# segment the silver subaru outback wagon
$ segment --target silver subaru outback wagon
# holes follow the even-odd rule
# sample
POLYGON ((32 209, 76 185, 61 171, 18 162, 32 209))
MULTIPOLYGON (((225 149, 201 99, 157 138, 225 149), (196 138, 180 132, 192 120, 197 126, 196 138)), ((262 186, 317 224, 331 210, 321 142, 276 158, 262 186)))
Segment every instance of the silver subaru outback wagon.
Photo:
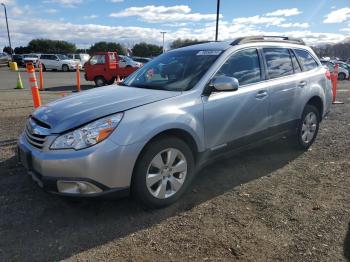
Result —
POLYGON ((69 96, 40 107, 28 118, 25 129, 18 141, 19 159, 39 186, 50 192, 70 196, 94 197, 112 194, 121 196, 131 194, 141 203, 152 208, 166 206, 176 201, 188 188, 199 166, 209 157, 273 138, 289 135, 298 147, 305 150, 310 147, 316 138, 320 122, 330 110, 332 91, 328 73, 312 50, 304 45, 303 41, 286 37, 247 37, 237 39, 232 42, 212 42, 176 49, 159 56, 131 75, 122 84, 104 87, 69 96))

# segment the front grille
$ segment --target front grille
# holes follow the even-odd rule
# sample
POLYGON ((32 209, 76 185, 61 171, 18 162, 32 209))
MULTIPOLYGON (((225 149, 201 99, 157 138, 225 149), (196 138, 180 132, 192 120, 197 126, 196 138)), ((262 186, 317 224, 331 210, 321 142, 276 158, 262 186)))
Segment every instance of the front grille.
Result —
POLYGON ((44 125, 39 121, 36 120, 30 117, 26 124, 25 133, 26 138, 28 142, 29 143, 33 146, 37 148, 42 149, 44 146, 45 141, 46 143, 47 135, 49 130, 45 128, 48 126, 45 123, 44 125), (38 132, 34 132, 33 130, 37 128, 35 127, 39 127, 42 130, 46 130, 45 134, 38 134, 38 132), (33 127, 32 123, 36 123, 35 124, 33 127))

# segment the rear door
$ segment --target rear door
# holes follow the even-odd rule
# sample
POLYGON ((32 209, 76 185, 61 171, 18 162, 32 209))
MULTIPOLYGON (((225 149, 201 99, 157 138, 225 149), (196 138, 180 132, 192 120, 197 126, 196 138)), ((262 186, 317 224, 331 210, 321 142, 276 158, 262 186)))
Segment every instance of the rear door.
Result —
POLYGON ((276 133, 292 128, 296 125, 296 120, 301 117, 299 116, 301 89, 308 83, 302 79, 299 79, 302 73, 300 67, 294 69, 291 54, 289 48, 271 47, 264 47, 262 51, 265 62, 267 78, 267 83, 269 83, 269 93, 270 97, 269 108, 269 114, 271 118, 270 126, 272 133, 276 133))
POLYGON ((213 150, 220 147, 224 147, 230 145, 235 146, 239 144, 252 142, 253 136, 259 139, 259 135, 263 136, 263 131, 267 130, 269 121, 268 110, 268 101, 269 99, 267 85, 263 82, 264 77, 261 65, 261 58, 256 48, 248 48, 235 53, 223 64, 214 77, 219 76, 224 76, 233 77, 238 80, 240 85, 238 91, 222 92, 216 92, 212 93, 208 96, 203 96, 205 134, 207 147, 213 150), (249 138, 247 140, 242 138, 249 138))

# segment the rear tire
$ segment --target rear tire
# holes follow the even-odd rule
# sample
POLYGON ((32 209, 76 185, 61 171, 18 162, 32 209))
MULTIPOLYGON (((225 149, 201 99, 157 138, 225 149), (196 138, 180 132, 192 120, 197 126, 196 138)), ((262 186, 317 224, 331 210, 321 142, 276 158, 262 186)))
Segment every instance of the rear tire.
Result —
POLYGON ((193 153, 186 143, 182 140, 176 137, 170 136, 166 136, 152 142, 144 149, 137 161, 134 171, 131 187, 132 196, 143 205, 149 208, 159 208, 167 206, 177 201, 185 192, 192 181, 194 176, 195 164, 193 153))
POLYGON ((47 70, 44 64, 42 64, 42 69, 43 71, 47 71, 47 70))
POLYGON ((64 65, 66 64, 62 65, 62 71, 65 72, 69 72, 69 68, 68 65, 64 65))
POLYGON ((99 76, 95 77, 94 81, 96 86, 99 87, 104 86, 106 85, 106 81, 104 77, 102 76, 99 76))
POLYGON ((303 112, 302 117, 298 125, 297 134, 295 139, 294 139, 297 149, 306 150, 312 145, 316 138, 318 133, 320 120, 320 113, 316 107, 310 104, 306 105, 303 112))
POLYGON ((346 76, 345 73, 339 73, 338 76, 338 80, 342 81, 345 80, 346 76))

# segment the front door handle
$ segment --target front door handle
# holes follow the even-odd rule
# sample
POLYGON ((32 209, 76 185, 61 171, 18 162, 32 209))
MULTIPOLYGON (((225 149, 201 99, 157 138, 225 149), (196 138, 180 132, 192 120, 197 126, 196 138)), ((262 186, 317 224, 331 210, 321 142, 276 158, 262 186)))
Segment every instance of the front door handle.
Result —
POLYGON ((307 82, 306 81, 303 81, 299 82, 298 86, 302 88, 306 86, 307 84, 307 82))
POLYGON ((256 98, 258 99, 262 99, 268 95, 267 91, 266 90, 262 90, 260 91, 256 94, 256 98))

